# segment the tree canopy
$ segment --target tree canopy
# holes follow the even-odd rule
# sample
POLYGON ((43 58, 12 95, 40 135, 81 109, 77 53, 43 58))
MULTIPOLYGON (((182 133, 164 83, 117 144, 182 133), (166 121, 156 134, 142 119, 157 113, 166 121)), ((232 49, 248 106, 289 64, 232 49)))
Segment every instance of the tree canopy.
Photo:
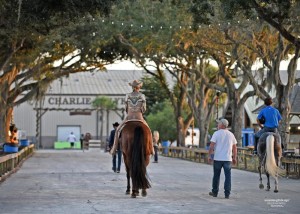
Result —
POLYGON ((71 33, 76 27, 93 19, 93 16, 107 16, 113 4, 118 1, 112 0, 98 0, 76 1, 72 0, 56 1, 47 1, 35 0, 31 1, 21 0, 14 0, 10 1, 1 1, 0 12, 0 92, 1 94, 0 103, 2 107, 0 111, 0 127, 5 127, 0 134, 2 142, 6 142, 5 138, 11 118, 13 106, 17 105, 31 98, 41 96, 51 81, 62 76, 66 76, 70 73, 98 68, 102 69, 105 63, 101 63, 99 59, 93 55, 92 60, 88 60, 84 46, 88 47, 81 38, 87 38, 75 33, 71 33))

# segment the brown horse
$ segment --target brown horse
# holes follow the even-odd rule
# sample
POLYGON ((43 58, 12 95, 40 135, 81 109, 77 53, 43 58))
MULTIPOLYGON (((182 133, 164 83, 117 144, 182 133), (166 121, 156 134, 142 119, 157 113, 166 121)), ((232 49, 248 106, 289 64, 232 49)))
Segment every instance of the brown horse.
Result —
POLYGON ((277 193, 278 191, 278 174, 282 174, 283 170, 282 170, 278 167, 281 158, 282 152, 281 142, 279 134, 270 132, 267 132, 262 135, 259 140, 258 149, 259 164, 258 171, 259 169, 260 183, 259 188, 263 190, 264 186, 262 183, 262 167, 264 168, 267 178, 267 189, 265 190, 269 191, 270 189, 270 174, 275 180, 275 187, 274 192, 277 193))
POLYGON ((130 194, 131 185, 130 184, 130 177, 132 182, 132 192, 131 197, 134 198, 139 194, 139 189, 142 189, 142 196, 146 197, 147 193, 146 189, 151 187, 147 174, 146 168, 150 160, 150 156, 153 152, 152 141, 152 136, 150 128, 141 120, 128 120, 124 124, 120 134, 119 143, 121 143, 124 161, 126 169, 127 185, 126 194, 130 194))

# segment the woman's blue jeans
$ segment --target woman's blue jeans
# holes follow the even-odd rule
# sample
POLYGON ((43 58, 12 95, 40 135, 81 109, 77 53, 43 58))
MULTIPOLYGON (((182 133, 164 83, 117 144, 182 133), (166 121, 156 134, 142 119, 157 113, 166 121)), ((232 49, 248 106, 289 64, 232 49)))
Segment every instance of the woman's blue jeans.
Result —
POLYGON ((154 161, 156 161, 157 163, 158 159, 158 146, 154 146, 154 161))
POLYGON ((230 195, 231 187, 231 168, 232 164, 231 161, 220 161, 214 160, 213 167, 214 172, 212 186, 212 193, 216 195, 218 195, 219 190, 220 176, 222 167, 223 168, 225 176, 224 189, 225 196, 229 196, 230 195))

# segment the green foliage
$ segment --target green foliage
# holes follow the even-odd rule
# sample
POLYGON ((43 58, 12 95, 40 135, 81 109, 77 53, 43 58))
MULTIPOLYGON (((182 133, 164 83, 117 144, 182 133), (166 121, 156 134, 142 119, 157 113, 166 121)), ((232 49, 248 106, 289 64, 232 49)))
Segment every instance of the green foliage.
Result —
POLYGON ((155 130, 159 131, 160 135, 160 138, 162 141, 169 140, 172 142, 177 139, 176 138, 177 134, 176 124, 173 107, 171 106, 170 102, 166 101, 163 104, 163 108, 162 110, 155 113, 153 113, 149 114, 146 118, 148 124, 153 131, 155 130))
POLYGON ((147 99, 147 110, 145 115, 149 115, 151 113, 155 113, 158 111, 162 110, 163 106, 164 107, 163 103, 168 97, 167 93, 165 89, 161 87, 161 85, 158 80, 154 77, 147 76, 142 78, 143 86, 143 92, 145 95, 147 99))
POLYGON ((1 1, 0 8, 0 69, 5 75, 0 76, 0 84, 10 75, 11 95, 8 105, 17 105, 43 92, 48 84, 55 79, 75 72, 92 70, 96 68, 101 69, 107 61, 103 62, 95 54, 98 48, 106 42, 99 42, 102 38, 95 41, 94 38, 93 30, 88 23, 92 23, 93 17, 100 17, 107 16, 111 8, 119 0, 88 0, 84 1, 76 0, 49 1, 37 0, 28 1, 22 0, 14 0, 10 1, 1 1), (16 97, 22 93, 26 93, 26 96, 14 103, 16 97))
POLYGON ((117 107, 117 103, 110 98, 104 96, 102 97, 96 97, 92 102, 92 106, 99 109, 110 110, 116 109, 117 107))

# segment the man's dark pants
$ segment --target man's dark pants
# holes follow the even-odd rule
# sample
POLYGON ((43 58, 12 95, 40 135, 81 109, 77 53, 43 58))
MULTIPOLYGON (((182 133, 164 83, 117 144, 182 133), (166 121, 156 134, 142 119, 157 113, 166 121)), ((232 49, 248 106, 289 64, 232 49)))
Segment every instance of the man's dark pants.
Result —
POLYGON ((230 195, 231 187, 231 170, 232 162, 230 161, 220 161, 214 160, 213 167, 214 172, 213 179, 212 188, 212 192, 214 195, 218 195, 219 190, 220 176, 222 167, 224 169, 225 179, 224 186, 224 190, 225 196, 229 196, 230 195))
POLYGON ((122 156, 122 152, 119 148, 119 150, 117 150, 115 155, 113 155, 113 161, 112 159, 113 165, 113 171, 120 171, 121 163, 122 156), (118 155, 118 164, 116 167, 116 161, 118 155))

